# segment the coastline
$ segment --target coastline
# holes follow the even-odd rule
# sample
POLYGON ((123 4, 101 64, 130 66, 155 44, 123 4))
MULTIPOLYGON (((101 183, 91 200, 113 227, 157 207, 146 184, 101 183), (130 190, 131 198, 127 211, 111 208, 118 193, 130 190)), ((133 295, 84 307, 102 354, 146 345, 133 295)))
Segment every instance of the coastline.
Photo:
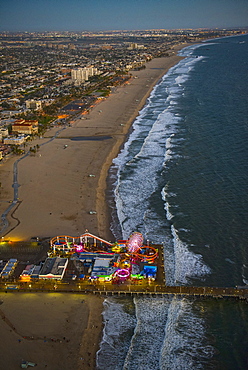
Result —
MULTIPOLYGON (((108 171, 113 159, 117 156, 121 147, 124 143, 135 119, 145 104, 153 88, 166 73, 183 58, 176 54, 181 49, 189 44, 175 46, 175 54, 169 57, 157 58, 147 63, 144 70, 131 72, 133 76, 129 83, 119 87, 106 99, 97 104, 88 115, 75 121, 71 126, 61 131, 57 138, 50 140, 60 128, 53 128, 46 133, 42 139, 31 141, 30 146, 39 145, 40 149, 35 156, 29 156, 20 161, 18 167, 19 202, 12 213, 9 230, 5 238, 27 240, 35 236, 42 238, 64 235, 77 236, 81 234, 86 230, 107 240, 114 241, 110 228, 111 215, 109 206, 106 201, 107 181, 108 171), (111 138, 96 141, 88 140, 70 140, 75 137, 93 137, 94 136, 111 138), (89 211, 96 211, 96 214, 90 214, 89 211)), ((84 346, 70 348, 70 358, 77 358, 77 369, 94 369, 96 354, 102 337, 102 307, 103 299, 95 296, 90 297, 78 296, 76 302, 80 299, 88 302, 83 304, 85 309, 80 317, 82 324, 76 331, 74 326, 68 326, 68 335, 76 335, 84 346)), ((8 206, 7 199, 11 199, 12 195, 13 163, 19 158, 13 157, 1 165, 0 180, 2 184, 0 202, 1 215, 8 206)), ((52 353, 56 350, 59 354, 63 348, 54 348, 49 355, 53 370, 58 356, 53 358, 52 353)), ((62 295, 53 303, 56 307, 61 306, 61 299, 68 304, 69 300, 67 295, 62 295)), ((40 307, 30 313, 30 321, 35 320, 40 311, 40 307)), ((11 345, 5 348, 6 356, 11 357, 12 350, 11 345)), ((37 341, 32 350, 38 354, 40 345, 37 341)), ((39 300, 38 294, 34 298, 35 306, 39 300)), ((63 318, 59 316, 55 321, 62 323, 63 318)), ((57 329, 50 322, 50 330, 57 329)), ((39 362, 31 357, 30 361, 39 362)), ((38 335, 34 328, 34 335, 38 335)), ((13 311, 13 321, 15 316, 13 311)))
MULTIPOLYGON (((167 72, 183 58, 177 55, 177 52, 188 45, 181 45, 174 48, 175 55, 165 58, 166 57, 154 59, 150 62, 146 64, 146 69, 140 71, 132 72, 133 78, 129 84, 128 91, 122 91, 123 87, 118 88, 117 93, 122 93, 123 99, 127 100, 127 94, 131 93, 130 89, 133 88, 132 96, 138 104, 134 107, 132 105, 127 108, 127 102, 124 109, 126 118, 120 120, 120 125, 123 125, 122 134, 116 133, 115 136, 116 141, 105 160, 100 173, 97 189, 96 206, 98 217, 98 229, 99 235, 104 235, 106 230, 110 230, 111 214, 108 203, 106 201, 106 192, 108 187, 107 182, 108 172, 113 160, 118 154, 122 145, 124 145, 133 123, 145 105, 153 89, 167 72), (108 215, 107 219, 104 219, 100 216, 104 215, 108 215)), ((112 233, 108 235, 112 237, 112 233)), ((122 100, 120 96, 119 101, 122 100)))
MULTIPOLYGON (((110 230, 110 210, 105 198, 108 171, 113 159, 117 156, 121 146, 125 141, 132 124, 145 103, 153 88, 167 71, 183 58, 175 54, 169 57, 154 59, 146 64, 146 69, 139 71, 132 71, 133 76, 129 83, 119 87, 106 99, 97 104, 88 115, 77 120, 70 126, 60 132, 57 137, 50 140, 61 127, 55 127, 45 133, 44 138, 31 141, 30 146, 39 145, 40 149, 36 155, 30 155, 20 160, 18 166, 18 185, 19 199, 17 205, 10 213, 8 230, 2 235, 11 240, 29 240, 33 237, 48 238, 58 235, 78 236, 87 229, 92 233, 100 236, 107 240, 113 241, 113 236, 110 230), (78 141, 70 140, 74 137, 91 137, 94 136, 108 136, 108 139, 78 141), (94 210, 96 214, 89 213, 94 210)), ((6 209, 12 196, 13 164, 19 157, 12 157, 2 164, 0 178, 1 185, 0 202, 0 209, 1 215, 6 209)), ((175 48, 175 52, 188 45, 179 45, 175 48)))

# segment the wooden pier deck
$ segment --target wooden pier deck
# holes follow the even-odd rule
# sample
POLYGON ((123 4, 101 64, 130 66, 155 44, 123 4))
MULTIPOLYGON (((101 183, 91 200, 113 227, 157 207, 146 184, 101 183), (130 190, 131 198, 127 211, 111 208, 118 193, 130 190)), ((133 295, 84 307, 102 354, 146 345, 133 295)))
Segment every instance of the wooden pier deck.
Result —
POLYGON ((72 283, 54 282, 49 281, 43 285, 39 282, 28 284, 20 284, 16 283, 0 284, 0 292, 37 292, 68 293, 89 294, 93 294, 111 296, 145 296, 149 297, 168 296, 193 297, 201 299, 208 298, 214 298, 218 299, 227 298, 234 298, 248 301, 248 287, 206 287, 184 286, 164 286, 156 284, 146 285, 140 285, 127 284, 119 285, 105 284, 89 285, 82 282, 70 282, 72 283))
POLYGON ((103 295, 126 296, 148 296, 152 297, 161 296, 174 296, 202 298, 215 298, 219 299, 224 298, 235 298, 248 301, 248 288, 238 287, 240 288, 235 288, 229 287, 225 288, 219 287, 205 287, 183 286, 166 286, 159 289, 135 290, 117 290, 113 291, 109 290, 95 290, 91 293, 103 295))

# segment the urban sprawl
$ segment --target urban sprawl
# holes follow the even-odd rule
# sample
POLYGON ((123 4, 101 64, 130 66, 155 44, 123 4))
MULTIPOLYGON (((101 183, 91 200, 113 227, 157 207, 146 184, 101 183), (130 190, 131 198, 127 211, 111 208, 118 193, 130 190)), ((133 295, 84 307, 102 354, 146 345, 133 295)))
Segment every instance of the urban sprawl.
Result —
POLYGON ((246 29, 212 29, 200 29, 196 30, 160 30, 92 32, 24 32, 16 33, 4 32, 0 33, 0 141, 0 161, 8 155, 19 155, 28 151, 35 152, 38 148, 27 145, 27 141, 31 141, 35 136, 42 136, 45 131, 54 125, 70 125, 75 118, 87 113, 99 99, 105 99, 117 86, 128 82, 132 75, 132 70, 144 68, 147 61, 159 57, 167 57, 176 52, 172 49, 178 44, 199 42, 205 39, 247 33, 246 29))

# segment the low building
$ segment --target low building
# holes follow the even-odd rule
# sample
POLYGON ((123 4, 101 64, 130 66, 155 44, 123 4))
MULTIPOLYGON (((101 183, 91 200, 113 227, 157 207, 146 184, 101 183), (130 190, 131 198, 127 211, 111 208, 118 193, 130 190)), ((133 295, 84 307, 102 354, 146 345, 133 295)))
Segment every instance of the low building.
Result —
POLYGON ((67 265, 68 265, 68 259, 66 258, 54 257, 52 258, 48 257, 45 261, 40 271, 39 276, 40 279, 59 279, 59 280, 63 279, 67 265))
POLYGON ((3 279, 8 279, 14 271, 18 262, 17 259, 10 259, 5 265, 2 270, 0 276, 3 279))
POLYGON ((39 278, 39 274, 42 266, 41 265, 37 265, 31 264, 32 265, 27 265, 20 275, 21 282, 22 281, 28 282, 31 281, 33 279, 37 279, 39 278))
POLYGON ((25 124, 30 124, 34 127, 38 126, 38 120, 25 120, 25 124))
POLYGON ((0 144, 0 150, 2 153, 2 155, 3 157, 7 155, 11 152, 11 149, 9 145, 5 144, 0 144))
POLYGON ((25 123, 25 119, 16 119, 15 121, 14 119, 14 124, 24 124, 25 123))
POLYGON ((4 127, 0 128, 0 134, 2 138, 7 137, 9 135, 8 128, 4 127))
POLYGON ((21 134, 25 134, 30 135, 39 133, 38 132, 38 126, 34 126, 33 124, 29 123, 16 123, 12 125, 12 132, 14 133, 21 134))
POLYGON ((42 103, 41 101, 37 101, 32 99, 30 100, 28 100, 24 103, 26 103, 26 107, 27 109, 38 110, 42 109, 42 103))
POLYGON ((94 262, 93 268, 91 273, 91 277, 99 277, 108 275, 112 274, 115 270, 110 268, 110 263, 113 259, 113 255, 111 256, 105 256, 105 258, 101 257, 97 257, 94 262))
POLYGON ((25 141, 26 140, 24 136, 19 136, 17 137, 9 137, 4 139, 4 144, 9 145, 22 145, 25 141))

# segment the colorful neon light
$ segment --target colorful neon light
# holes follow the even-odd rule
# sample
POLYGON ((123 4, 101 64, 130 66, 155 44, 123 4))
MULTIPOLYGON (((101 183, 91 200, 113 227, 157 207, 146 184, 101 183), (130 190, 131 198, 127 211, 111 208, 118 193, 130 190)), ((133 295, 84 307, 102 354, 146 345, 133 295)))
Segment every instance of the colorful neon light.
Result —
POLYGON ((119 269, 121 270, 117 270, 115 274, 116 276, 122 279, 125 279, 129 277, 130 275, 130 271, 127 269, 119 269))
POLYGON ((142 234, 138 232, 135 232, 131 234, 127 242, 127 249, 129 253, 137 253, 138 251, 141 247, 143 243, 143 236, 142 234))
POLYGON ((150 246, 145 246, 140 248, 139 253, 137 253, 137 255, 139 258, 139 259, 148 261, 153 262, 154 260, 158 255, 158 251, 154 248, 150 246), (145 251, 146 253, 146 254, 143 254, 142 251, 145 251), (148 250, 149 255, 148 253, 147 255, 147 251, 148 250))
POLYGON ((78 251, 78 253, 83 251, 84 250, 84 246, 82 245, 74 245, 74 246, 76 250, 77 253, 78 251))

